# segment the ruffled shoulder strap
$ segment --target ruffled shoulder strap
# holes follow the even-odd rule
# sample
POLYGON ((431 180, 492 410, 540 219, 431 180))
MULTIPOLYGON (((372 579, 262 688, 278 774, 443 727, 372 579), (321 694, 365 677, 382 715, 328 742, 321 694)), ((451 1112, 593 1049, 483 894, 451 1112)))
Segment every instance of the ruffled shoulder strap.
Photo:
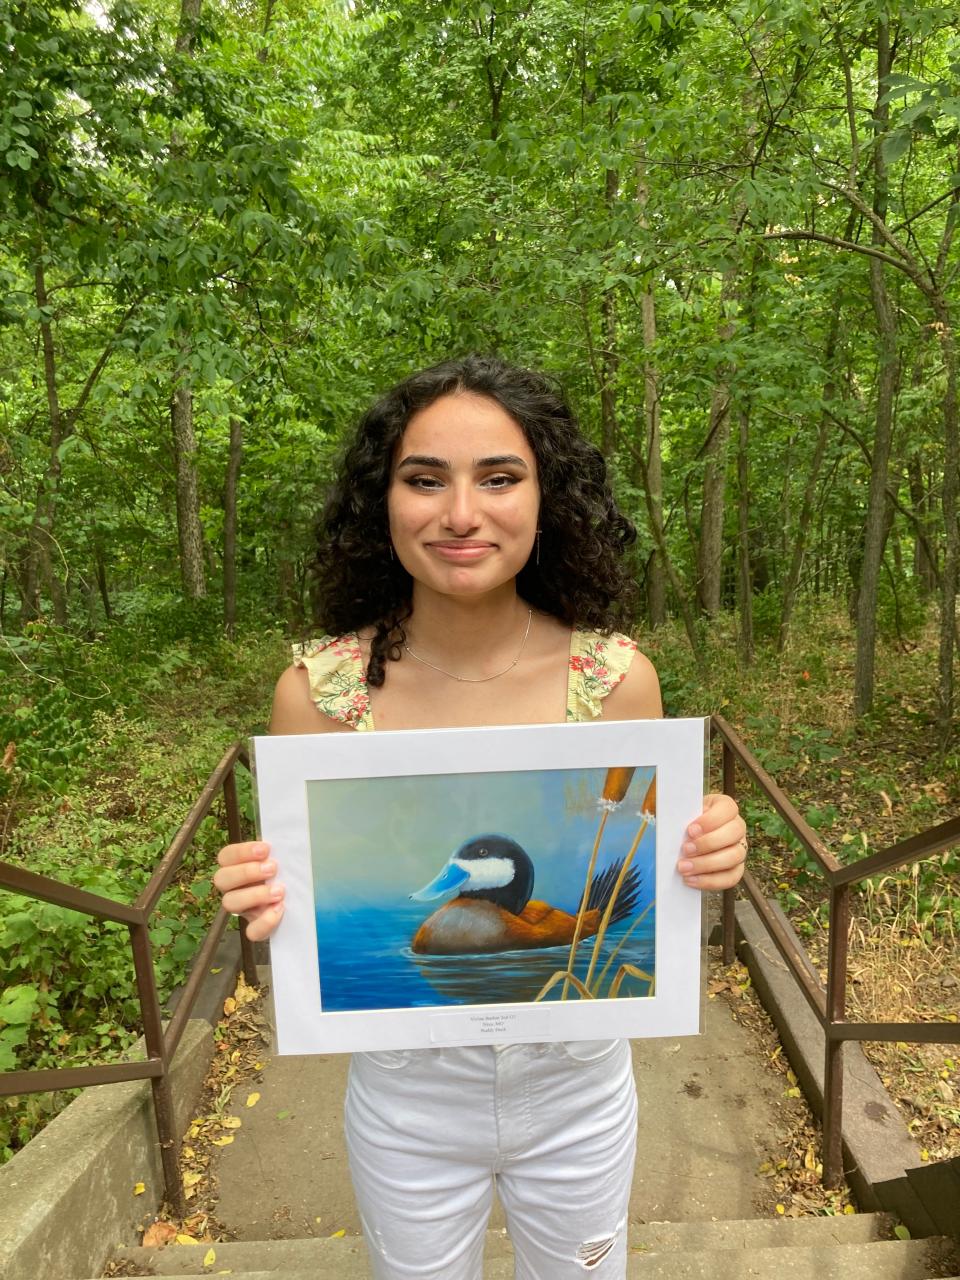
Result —
POLYGON ((320 711, 329 717, 342 722, 357 730, 369 730, 373 728, 370 700, 359 639, 355 632, 336 637, 326 636, 292 646, 294 664, 308 672, 310 695, 320 711))
POLYGON ((603 699, 625 678, 637 648, 636 642, 622 634, 614 633, 606 637, 594 631, 575 629, 572 634, 568 682, 567 721, 581 721, 595 719, 601 715, 603 699))

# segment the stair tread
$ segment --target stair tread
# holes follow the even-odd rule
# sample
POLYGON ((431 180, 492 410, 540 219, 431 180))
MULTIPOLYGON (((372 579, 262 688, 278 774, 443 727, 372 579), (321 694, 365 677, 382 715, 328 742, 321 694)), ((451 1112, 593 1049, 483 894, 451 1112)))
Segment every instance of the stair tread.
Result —
MULTIPOLYGON (((779 1280, 821 1280, 824 1275, 837 1274, 867 1280, 924 1280, 947 1263, 955 1270, 955 1242, 943 1237, 913 1240, 886 1239, 837 1241, 830 1233, 843 1219, 816 1218, 789 1220, 748 1220, 744 1223, 650 1223, 630 1228, 629 1277, 634 1280, 653 1274, 668 1280, 737 1280, 776 1275, 779 1280), (757 1224, 784 1234, 784 1242, 739 1247, 730 1232, 757 1224), (712 1230, 720 1242, 713 1247, 687 1248, 677 1245, 676 1227, 712 1230), (789 1243, 790 1228, 800 1222, 812 1224, 796 1235, 797 1243, 789 1243)), ((197 1264, 210 1246, 171 1246, 158 1250, 131 1247, 118 1252, 117 1259, 141 1265, 155 1275, 175 1275, 185 1279, 199 1274, 214 1275, 223 1267, 244 1280, 276 1277, 281 1268, 286 1280, 309 1276, 314 1280, 363 1280, 370 1274, 365 1249, 360 1236, 333 1237, 220 1243, 213 1246, 217 1257, 213 1264, 198 1272, 197 1264)), ((512 1276, 512 1251, 504 1231, 488 1231, 484 1274, 490 1280, 512 1276)))

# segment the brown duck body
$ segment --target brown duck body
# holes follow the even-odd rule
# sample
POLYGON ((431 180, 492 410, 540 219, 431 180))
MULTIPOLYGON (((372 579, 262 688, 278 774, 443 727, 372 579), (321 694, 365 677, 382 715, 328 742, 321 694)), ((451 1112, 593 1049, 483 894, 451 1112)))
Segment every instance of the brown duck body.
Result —
MULTIPOLYGON (((419 927, 412 941, 412 951, 421 954, 461 954, 529 949, 567 945, 572 942, 577 917, 539 900, 530 900, 517 915, 496 903, 480 898, 459 896, 436 911, 419 927)), ((600 909, 590 909, 584 913, 580 938, 586 939, 597 933, 601 917, 600 909)))

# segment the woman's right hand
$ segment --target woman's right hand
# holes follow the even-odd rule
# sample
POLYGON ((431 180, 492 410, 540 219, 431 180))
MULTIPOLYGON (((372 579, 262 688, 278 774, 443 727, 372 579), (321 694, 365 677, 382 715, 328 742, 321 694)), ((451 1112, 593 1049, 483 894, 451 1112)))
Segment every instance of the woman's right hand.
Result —
POLYGON ((269 855, 271 846, 261 841, 228 844, 220 850, 217 856, 219 867, 213 878, 213 884, 221 894, 224 909, 233 914, 243 916, 247 922, 247 936, 252 941, 264 940, 273 933, 280 921, 284 908, 284 886, 276 883, 266 883, 277 873, 277 864, 269 855))

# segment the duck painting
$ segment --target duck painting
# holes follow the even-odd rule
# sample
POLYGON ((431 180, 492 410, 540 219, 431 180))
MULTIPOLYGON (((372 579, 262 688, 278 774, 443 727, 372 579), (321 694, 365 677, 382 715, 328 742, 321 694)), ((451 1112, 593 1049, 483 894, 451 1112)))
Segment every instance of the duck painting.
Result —
MULTIPOLYGON (((577 915, 533 898, 534 868, 531 858, 517 842, 506 835, 490 833, 473 837, 461 845, 429 884, 409 896, 416 901, 432 901, 452 893, 457 895, 431 914, 418 928, 411 943, 413 953, 429 955, 452 955, 499 952, 570 945, 577 931, 577 915)), ((579 933, 580 941, 596 935, 614 894, 624 864, 622 859, 591 878, 579 933)), ((608 924, 624 919, 634 913, 641 882, 639 871, 632 866, 622 879, 608 924)))

